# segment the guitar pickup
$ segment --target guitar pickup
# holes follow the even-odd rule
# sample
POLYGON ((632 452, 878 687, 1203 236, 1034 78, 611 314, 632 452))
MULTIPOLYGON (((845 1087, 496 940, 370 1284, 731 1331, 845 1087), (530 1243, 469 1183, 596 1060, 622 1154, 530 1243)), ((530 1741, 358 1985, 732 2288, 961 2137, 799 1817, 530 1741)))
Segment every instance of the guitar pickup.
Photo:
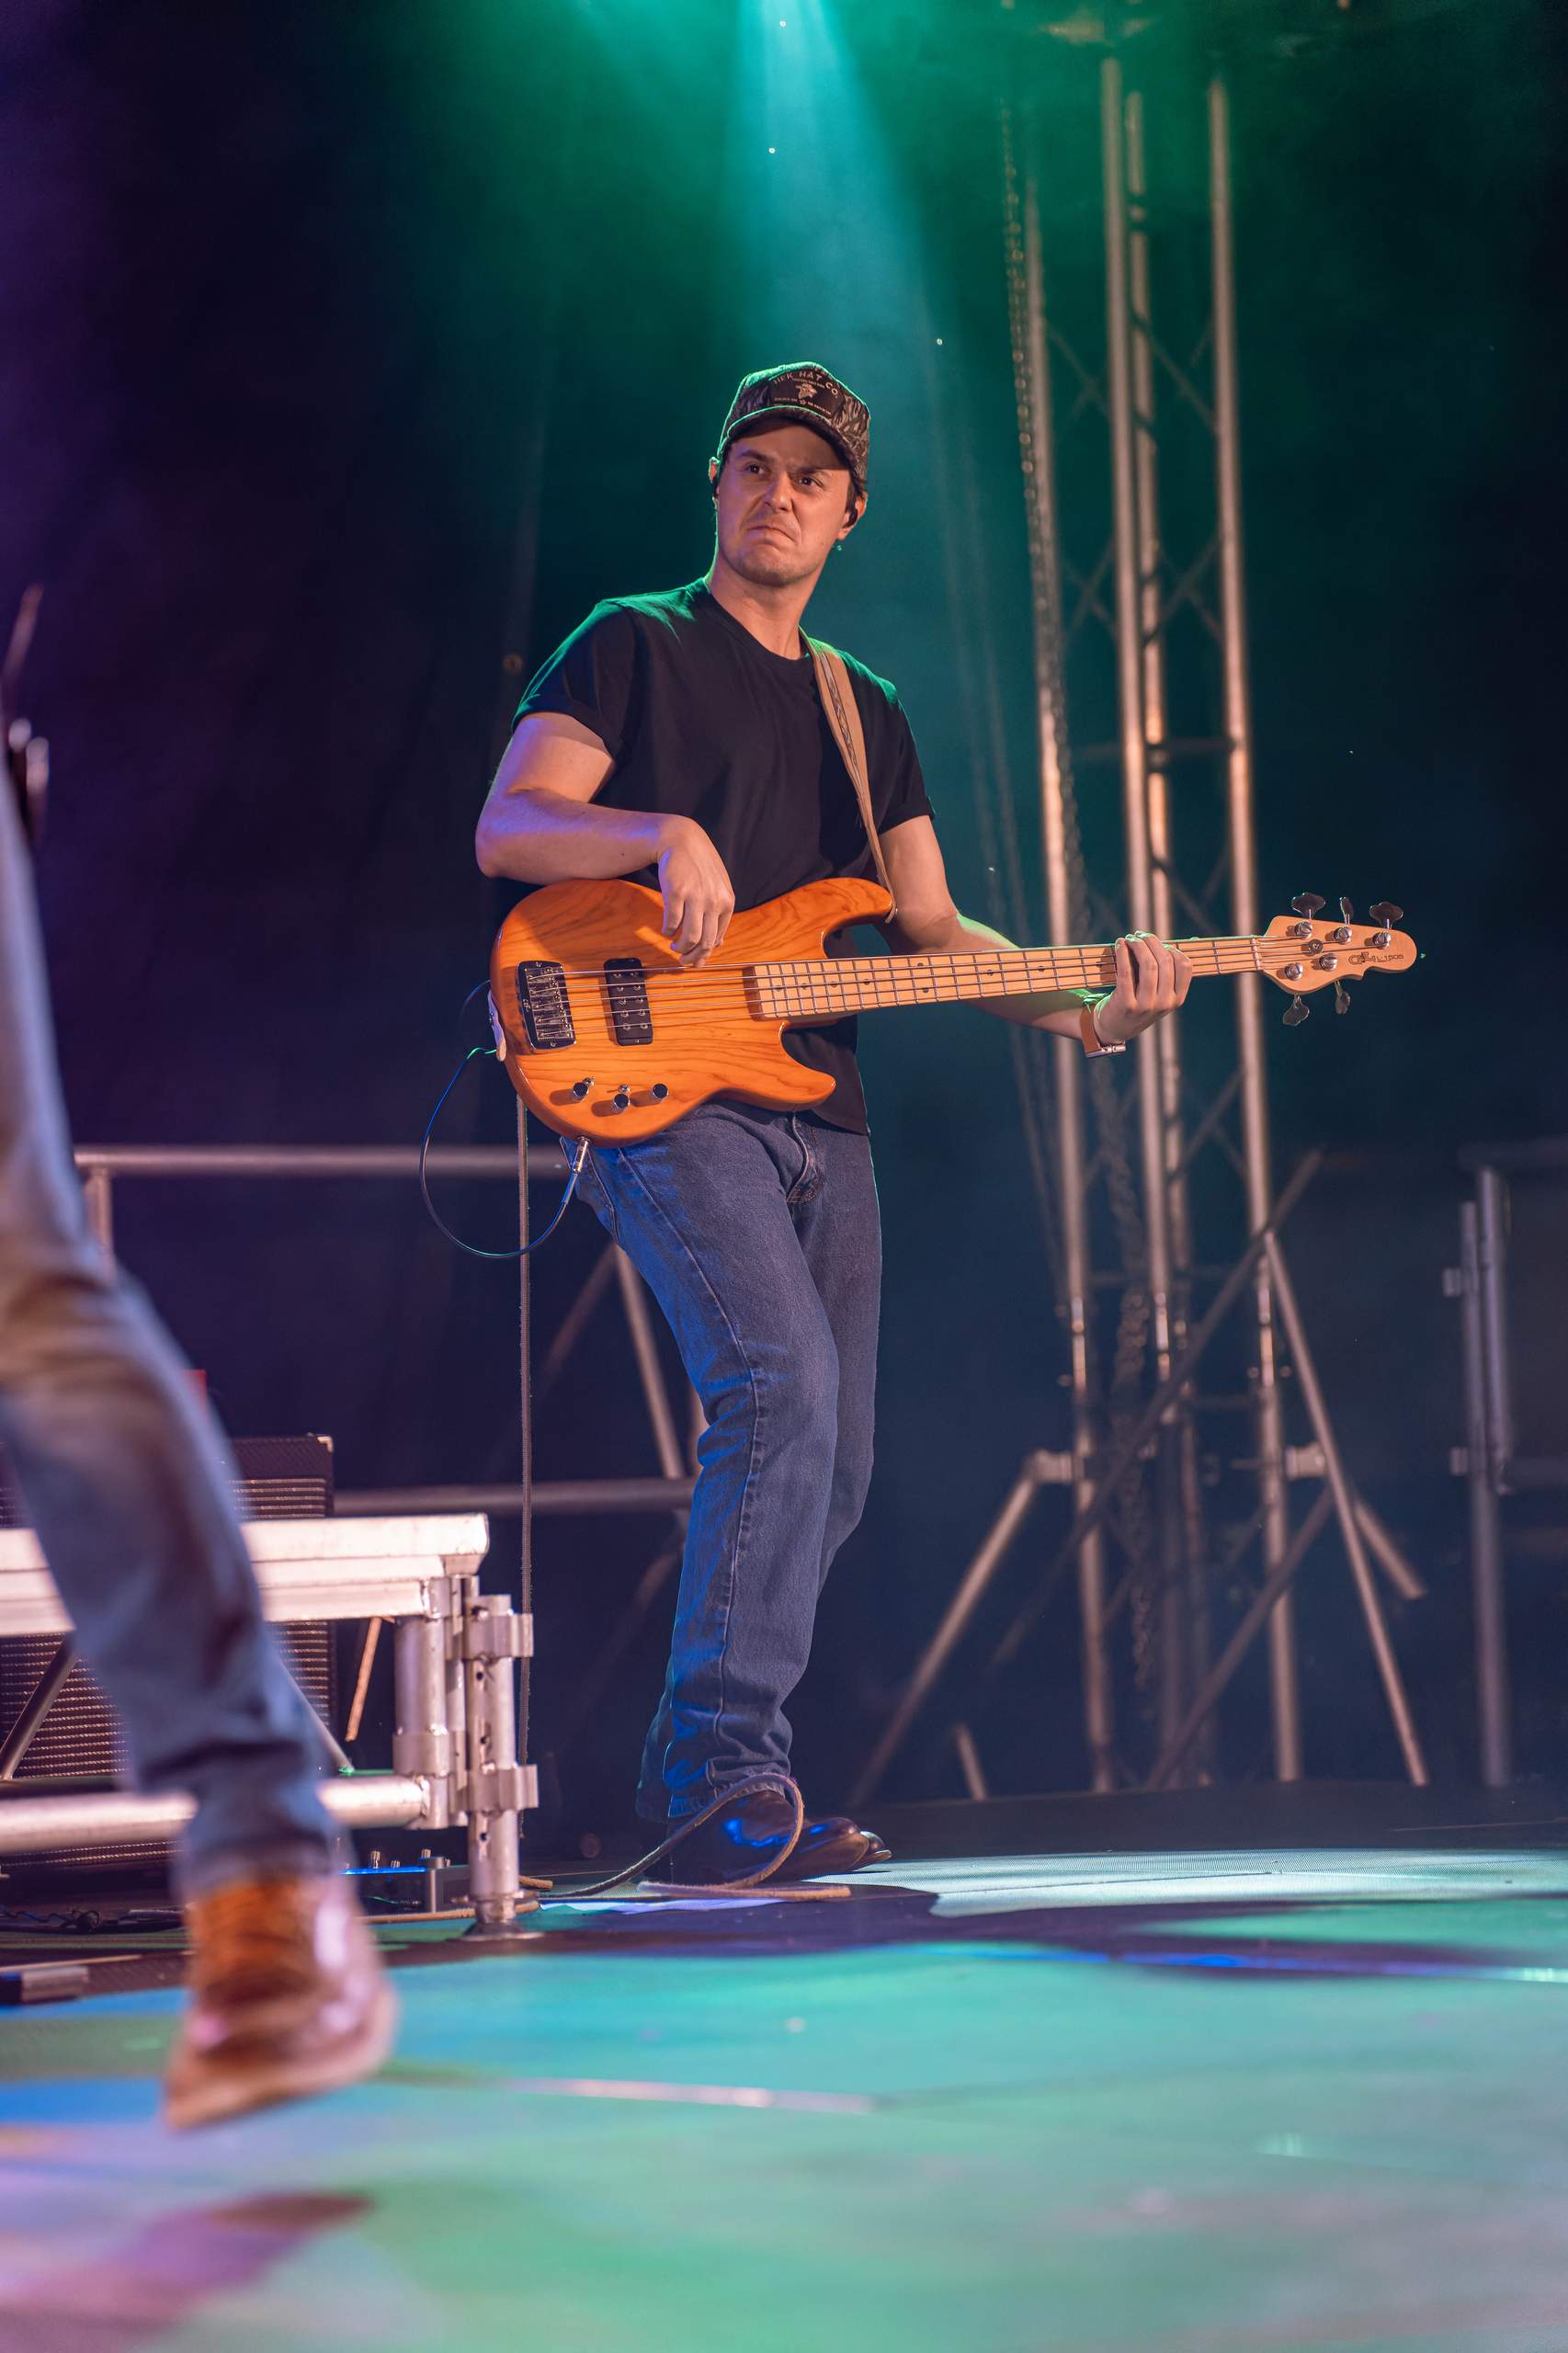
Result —
POLYGON ((516 967, 515 981, 519 1014, 531 1047, 541 1051, 563 1048, 575 1043, 575 1034, 563 969, 559 963, 540 961, 521 963, 516 967))
POLYGON ((604 968, 611 1024, 616 1042, 622 1047, 653 1043, 653 1030, 643 967, 639 959, 624 958, 607 960, 604 968))

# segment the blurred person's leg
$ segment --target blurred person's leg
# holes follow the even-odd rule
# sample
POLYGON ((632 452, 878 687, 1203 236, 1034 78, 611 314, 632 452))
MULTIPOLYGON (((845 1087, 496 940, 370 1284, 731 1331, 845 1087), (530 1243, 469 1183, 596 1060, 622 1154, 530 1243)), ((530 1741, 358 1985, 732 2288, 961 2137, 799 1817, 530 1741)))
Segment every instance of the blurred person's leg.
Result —
POLYGON ((323 1756, 318 1731, 274 1647, 230 1494, 231 1468, 214 1426, 172 1346, 136 1291, 116 1277, 89 1235, 60 1101, 28 860, 7 790, 0 790, 0 1429, 33 1525, 76 1630, 79 1647, 123 1722, 137 1785, 151 1791, 187 1790, 199 1800, 183 1865, 191 1891, 257 1867, 326 1870, 334 1836, 315 1788, 323 1756))
MULTIPOLYGON (((323 2006, 327 1987, 308 1981, 351 1960, 384 2010, 368 1938, 335 1879, 335 1837, 316 1787, 322 1759, 319 1732, 274 1646, 231 1496, 228 1457, 177 1354, 140 1295, 106 1264, 88 1233, 60 1097, 30 872, 17 810, 0 776, 0 1430, 24 1500, 85 1658, 123 1724, 136 1783, 148 1791, 189 1790, 199 1807, 181 1855, 181 1880, 196 1938, 197 2029, 207 1987, 210 2050, 220 2052, 235 2022, 223 2012, 239 1979, 255 1988, 256 1952, 278 1933, 312 1948, 266 1962, 275 1994, 282 1972, 298 2004, 323 2006), (266 1893, 248 1910, 246 1889, 266 1893)), ((316 2082, 260 2084, 251 2033, 249 2089, 224 2083, 227 2111, 316 2082)))

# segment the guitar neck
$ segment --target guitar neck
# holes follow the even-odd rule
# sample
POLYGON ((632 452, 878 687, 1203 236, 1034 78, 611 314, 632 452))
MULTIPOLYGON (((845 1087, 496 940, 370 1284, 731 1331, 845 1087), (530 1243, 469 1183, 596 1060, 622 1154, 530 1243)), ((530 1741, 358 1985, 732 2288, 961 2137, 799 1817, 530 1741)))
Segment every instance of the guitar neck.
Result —
MULTIPOLYGON (((752 969, 768 1012, 778 1017, 813 1017, 922 1003, 972 1001, 1040 993, 1104 992, 1115 986, 1114 948, 1108 944, 1058 949, 975 950, 956 955, 871 956, 758 964, 752 969)), ((1258 942, 1250 937, 1179 939, 1169 943, 1188 955, 1196 976, 1249 972, 1264 970, 1258 942)))

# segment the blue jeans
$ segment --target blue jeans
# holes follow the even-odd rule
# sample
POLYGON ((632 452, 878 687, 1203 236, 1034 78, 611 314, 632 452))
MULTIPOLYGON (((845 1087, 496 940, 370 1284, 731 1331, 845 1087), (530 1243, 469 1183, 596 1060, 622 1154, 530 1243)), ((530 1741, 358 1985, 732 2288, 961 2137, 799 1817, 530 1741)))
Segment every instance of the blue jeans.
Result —
POLYGON ((316 1725, 273 1644, 231 1496, 232 1463, 172 1345, 134 1287, 115 1277, 88 1233, 60 1099, 28 862, 9 781, 0 775, 0 1433, 54 1581, 76 1629, 77 1646, 121 1721, 137 1783, 149 1791, 189 1790, 199 1802, 182 1853, 182 1887, 192 1893, 249 1871, 324 1869, 334 1858, 334 1830, 316 1792, 322 1749, 316 1725))
POLYGON ((870 1474, 881 1266, 880 1223, 869 1140, 804 1115, 710 1102, 657 1138, 622 1148, 594 1147, 583 1174, 584 1195, 659 1300, 707 1418, 685 1548, 668 1675, 644 1751, 637 1810, 653 1821, 689 1814, 727 1786, 760 1771, 790 1772, 790 1733, 783 1708, 807 1665, 820 1590, 837 1549, 860 1518, 870 1474))

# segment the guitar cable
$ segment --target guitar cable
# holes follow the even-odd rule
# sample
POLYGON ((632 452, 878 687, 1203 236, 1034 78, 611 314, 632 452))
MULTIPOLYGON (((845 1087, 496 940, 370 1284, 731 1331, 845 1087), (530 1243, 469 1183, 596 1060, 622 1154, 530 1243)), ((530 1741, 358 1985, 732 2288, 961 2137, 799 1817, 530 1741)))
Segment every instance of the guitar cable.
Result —
POLYGON ((793 1779, 783 1774, 766 1772, 730 1785, 696 1813, 682 1819, 669 1836, 642 1857, 604 1879, 568 1888, 559 1900, 574 1903, 603 1895, 642 1878, 649 1870, 680 1847, 690 1836, 738 1799, 767 1790, 784 1792, 790 1799, 794 1818, 789 1836, 778 1851, 756 1871, 744 1877, 713 1884, 713 1893, 738 1893, 758 1889, 778 1875, 797 1847, 804 1829, 805 1814, 802 1794, 793 1779))
MULTIPOLYGON (((549 1893, 551 1902, 570 1905, 610 1895, 642 1880, 650 1870, 673 1852, 723 1809, 743 1798, 767 1790, 784 1793, 790 1801, 793 1819, 788 1835, 765 1863, 750 1873, 724 1881, 663 1882, 655 1892, 672 1895, 743 1895, 766 1891, 796 1850, 806 1825, 803 1796, 791 1778, 767 1769, 726 1787, 697 1813, 680 1819, 668 1836, 644 1855, 610 1874, 591 1881, 534 1880, 528 1884, 549 1893)), ((363 1894, 360 1900, 382 1905, 383 1913, 419 1916, 419 1905, 399 1904, 394 1898, 363 1894)))
MULTIPOLYGON (((587 1138, 579 1140, 570 1164, 570 1173, 559 1203, 545 1227, 521 1245, 502 1251, 469 1244, 448 1225, 435 1207, 429 1188, 427 1161, 437 1122, 449 1099, 470 1063, 479 1058, 501 1059, 498 1043, 471 1047, 465 1053, 435 1104, 422 1139, 418 1165, 418 1182, 426 1211, 440 1233, 458 1249, 479 1259, 499 1262, 514 1262, 541 1247, 556 1231, 574 1196, 588 1151, 587 1138)), ((470 1004, 489 983, 482 980, 467 994, 458 1017, 460 1026, 470 1004)))
MULTIPOLYGON (((691 1816, 683 1819, 671 1834, 641 1858, 608 1877, 571 1889, 567 1901, 578 1901, 607 1894, 638 1881, 727 1806, 741 1798, 767 1790, 783 1790, 790 1800, 793 1819, 788 1837, 775 1854, 756 1871, 716 1887, 714 1892, 737 1893, 762 1887, 780 1870, 797 1847, 806 1822, 803 1796, 791 1778, 767 1772, 731 1786, 691 1816)), ((452 1231, 436 1209, 429 1191, 427 1160, 437 1120, 460 1080, 473 1060, 501 1058, 498 1043, 472 1046, 464 1053, 432 1109, 419 1149, 419 1185, 426 1210, 441 1233, 464 1254, 493 1261, 515 1261, 543 1245, 555 1233, 574 1193, 588 1152, 588 1139, 579 1139, 572 1156, 568 1179, 555 1211, 540 1233, 518 1247, 503 1251, 472 1245, 452 1231)), ((488 983, 481 981, 466 995, 458 1017, 460 1026, 468 1007, 488 983)))

